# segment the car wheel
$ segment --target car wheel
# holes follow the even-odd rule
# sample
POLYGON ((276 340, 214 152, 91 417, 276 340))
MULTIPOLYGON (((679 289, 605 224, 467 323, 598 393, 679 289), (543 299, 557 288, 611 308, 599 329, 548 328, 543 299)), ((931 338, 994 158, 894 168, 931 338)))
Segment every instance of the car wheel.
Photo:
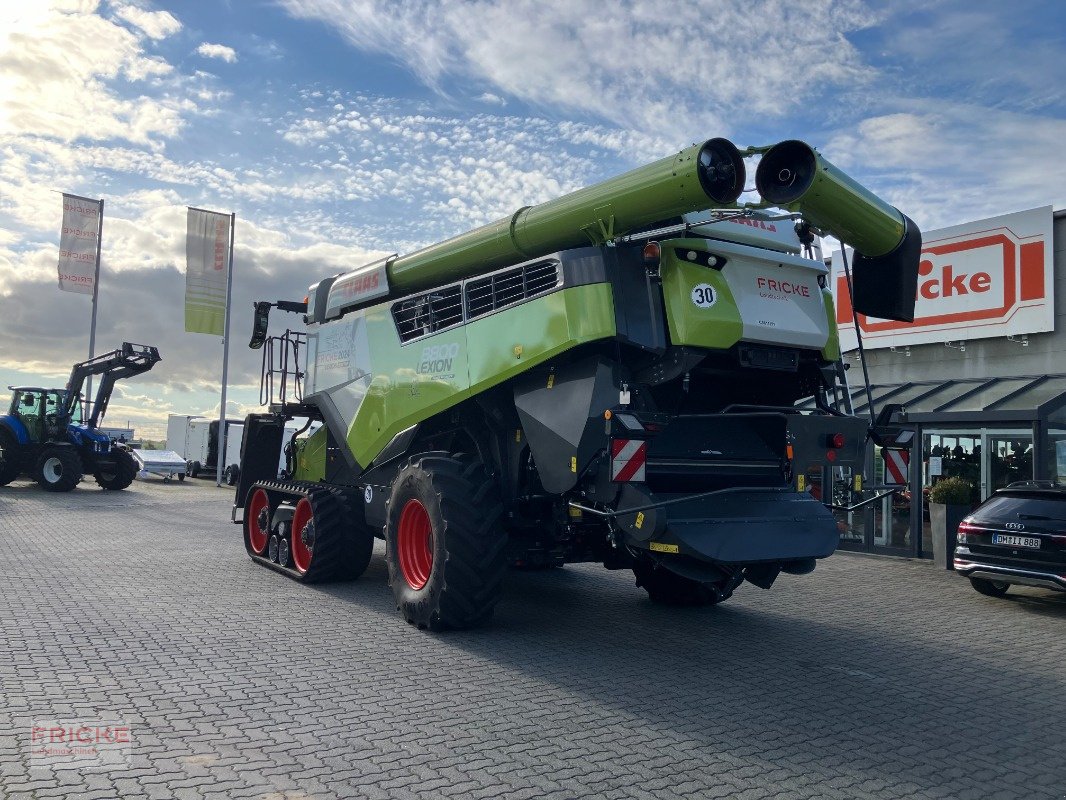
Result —
POLYGON ((977 578, 970 578, 970 582, 976 591, 986 596, 1000 598, 1007 594, 1009 588, 1009 584, 1004 582, 996 582, 985 579, 977 578))

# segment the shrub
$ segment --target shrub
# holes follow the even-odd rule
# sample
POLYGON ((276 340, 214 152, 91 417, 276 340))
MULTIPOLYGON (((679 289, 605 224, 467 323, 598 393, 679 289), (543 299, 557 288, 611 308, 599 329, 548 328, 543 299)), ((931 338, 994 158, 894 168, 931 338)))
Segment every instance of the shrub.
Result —
POLYGON ((931 487, 928 498, 930 502, 948 505, 971 505, 975 499, 975 487, 967 481, 959 477, 949 477, 940 480, 931 487))

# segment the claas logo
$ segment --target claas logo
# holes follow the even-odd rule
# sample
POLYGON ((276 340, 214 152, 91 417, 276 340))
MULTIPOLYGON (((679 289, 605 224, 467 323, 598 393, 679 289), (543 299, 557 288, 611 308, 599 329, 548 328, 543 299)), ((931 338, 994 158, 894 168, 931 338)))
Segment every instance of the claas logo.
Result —
MULTIPOLYGON (((1019 303, 1045 299, 1044 241, 1022 243, 1006 228, 958 240, 929 242, 923 246, 919 270, 914 322, 909 324, 892 321, 873 320, 860 316, 862 331, 912 330, 924 326, 937 326, 964 323, 997 322, 1009 318, 1019 303)), ((839 324, 850 324, 853 317, 845 277, 837 276, 837 319, 839 324)))

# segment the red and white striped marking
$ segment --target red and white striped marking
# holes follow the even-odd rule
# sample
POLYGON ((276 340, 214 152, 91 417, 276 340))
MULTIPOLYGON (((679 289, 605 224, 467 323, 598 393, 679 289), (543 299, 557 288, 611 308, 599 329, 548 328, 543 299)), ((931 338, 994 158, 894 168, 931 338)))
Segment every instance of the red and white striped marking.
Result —
POLYGON ((886 486, 904 486, 908 484, 910 450, 890 449, 886 448, 881 451, 885 466, 884 482, 886 486))
POLYGON ((612 454, 612 480, 616 482, 641 481, 646 480, 646 464, 647 442, 639 440, 613 439, 611 444, 612 454))

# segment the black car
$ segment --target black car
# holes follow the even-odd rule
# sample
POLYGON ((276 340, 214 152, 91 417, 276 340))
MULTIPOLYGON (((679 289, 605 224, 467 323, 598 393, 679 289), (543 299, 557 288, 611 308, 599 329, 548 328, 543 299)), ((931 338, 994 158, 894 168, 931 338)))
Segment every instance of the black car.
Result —
POLYGON ((954 558, 954 571, 968 578, 977 591, 988 596, 1003 597, 1011 584, 1034 586, 1066 592, 1066 488, 1050 481, 1027 481, 1013 484, 996 492, 960 523, 954 558))

